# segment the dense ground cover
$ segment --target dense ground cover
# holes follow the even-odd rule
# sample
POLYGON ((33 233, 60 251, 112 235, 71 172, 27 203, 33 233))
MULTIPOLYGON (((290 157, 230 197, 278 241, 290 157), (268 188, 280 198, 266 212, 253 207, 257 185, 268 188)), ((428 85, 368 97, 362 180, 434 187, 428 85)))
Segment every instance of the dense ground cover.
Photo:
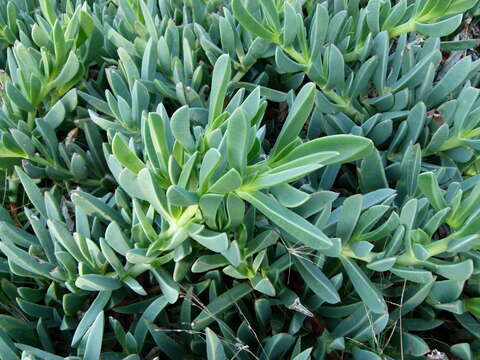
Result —
POLYGON ((39 0, 0 0, 0 307, 0 359, 256 359, 343 359, 366 360, 409 359, 480 359, 480 61, 476 51, 480 10, 476 0, 291 0, 39 0))

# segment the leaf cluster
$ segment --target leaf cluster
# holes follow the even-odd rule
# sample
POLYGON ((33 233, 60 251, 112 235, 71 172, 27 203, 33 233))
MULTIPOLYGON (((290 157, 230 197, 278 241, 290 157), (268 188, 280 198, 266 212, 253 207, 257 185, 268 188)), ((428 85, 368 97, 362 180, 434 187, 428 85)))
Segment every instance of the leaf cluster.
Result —
POLYGON ((479 44, 468 36, 478 24, 478 0, 259 1, 95 0, 0 0, 0 273, 0 359, 210 359, 330 359, 378 360, 431 358, 439 350, 463 360, 476 359, 480 353, 480 177, 479 173, 480 129, 480 62, 473 49, 479 44))

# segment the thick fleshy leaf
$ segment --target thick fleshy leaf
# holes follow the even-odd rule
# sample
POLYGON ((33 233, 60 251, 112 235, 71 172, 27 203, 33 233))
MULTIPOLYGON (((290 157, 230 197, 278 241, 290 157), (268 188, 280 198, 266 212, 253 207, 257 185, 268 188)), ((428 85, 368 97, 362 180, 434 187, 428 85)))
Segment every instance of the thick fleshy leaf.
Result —
POLYGON ((196 241, 202 245, 215 252, 224 252, 228 247, 228 238, 226 233, 221 233, 215 232, 211 230, 206 229, 198 233, 190 233, 190 236, 196 241))
MULTIPOLYGON (((210 95, 208 119, 209 124, 212 124, 219 114, 220 115, 223 109, 224 102, 228 84, 230 80, 231 74, 231 70, 230 59, 228 55, 224 54, 218 58, 215 64, 212 79, 212 89, 210 95)), ((235 4, 234 5, 234 12, 235 10, 235 4)))
POLYGON ((168 302, 173 304, 177 301, 179 294, 179 285, 175 282, 167 271, 160 267, 150 270, 154 275, 157 280, 164 295, 168 302))
POLYGON ((104 329, 104 313, 105 312, 101 311, 92 325, 89 331, 85 347, 85 351, 84 358, 86 360, 95 360, 100 358, 104 329))
POLYGON ((298 215, 280 205, 275 199, 257 191, 252 193, 242 192, 238 192, 238 195, 243 199, 249 202, 266 216, 276 225, 302 243, 314 249, 320 250, 327 249, 332 246, 331 240, 316 227, 298 215))
POLYGON ((241 175, 245 172, 247 161, 248 147, 247 149, 248 141, 248 135, 249 125, 244 110, 241 108, 237 108, 229 119, 226 133, 227 143, 227 157, 230 167, 236 169, 241 175))
POLYGON ((183 106, 176 111, 172 116, 170 123, 173 135, 178 142, 189 152, 193 152, 195 147, 195 142, 190 130, 190 115, 188 106, 183 106))
POLYGON ((246 28, 250 32, 262 38, 269 40, 275 40, 277 36, 274 32, 270 31, 267 27, 257 21, 255 17, 244 7, 241 0, 232 0, 232 7, 233 13, 242 26, 246 28))
POLYGON ((272 150, 272 154, 276 154, 295 139, 299 134, 311 112, 314 103, 315 93, 315 84, 311 83, 307 83, 300 91, 295 99, 291 109, 272 150))
POLYGON ((12 246, 4 242, 0 242, 0 250, 8 257, 10 261, 16 264, 24 270, 34 274, 48 278, 52 278, 51 272, 55 266, 51 264, 43 262, 33 257, 25 251, 18 248, 12 244, 12 246))
POLYGON ((236 169, 231 169, 226 173, 213 184, 208 190, 209 193, 225 194, 233 191, 237 189, 241 186, 242 181, 242 177, 236 169))
POLYGON ((435 37, 442 37, 450 34, 456 30, 460 25, 463 18, 462 13, 457 15, 449 18, 439 22, 431 24, 416 23, 415 26, 416 30, 425 35, 435 37))
POLYGON ((188 191, 181 187, 176 185, 171 185, 168 189, 166 195, 167 195, 167 199, 171 205, 178 206, 188 206, 193 205, 198 203, 199 199, 197 194, 193 192, 188 191))
POLYGON ((434 208, 438 211, 442 210, 444 208, 448 206, 445 201, 441 190, 438 184, 438 182, 433 173, 429 172, 421 174, 418 178, 418 185, 423 194, 427 197, 434 208))
POLYGON ((387 310, 387 306, 383 297, 368 278, 358 265, 347 258, 343 257, 340 257, 341 262, 349 277, 351 281, 354 288, 369 309, 371 309, 374 313, 381 314, 385 313, 387 310))
POLYGON ((294 262, 297 269, 304 280, 306 285, 316 294, 322 299, 331 304, 337 303, 340 301, 340 297, 337 291, 330 280, 325 276, 318 266, 307 259, 303 259, 300 257, 293 257, 294 262))
POLYGON ((37 210, 43 217, 47 218, 47 214, 44 199, 39 189, 32 179, 22 170, 18 167, 15 168, 17 174, 19 177, 30 200, 33 204, 37 210))
POLYGON ((149 329, 149 325, 155 321, 158 316, 168 304, 168 302, 165 296, 158 297, 146 307, 140 317, 140 319, 137 324, 134 331, 134 337, 137 343, 140 348, 142 347, 149 329))
POLYGON ((94 274, 88 274, 78 277, 74 284, 81 289, 89 291, 111 291, 116 290, 122 287, 122 282, 117 279, 105 276, 94 274))
POLYGON ((112 150, 115 157, 123 166, 127 168, 131 171, 136 174, 146 166, 137 156, 124 142, 118 133, 114 138, 112 144, 112 150))
POLYGON ((290 349, 294 342, 294 338, 292 335, 284 333, 279 333, 267 339, 264 346, 264 350, 261 355, 260 359, 264 360, 268 360, 281 359, 285 354, 290 349))
POLYGON ((125 225, 126 223, 121 214, 117 211, 98 198, 88 193, 84 192, 80 190, 75 190, 77 191, 72 192, 71 198, 74 203, 85 211, 89 215, 97 215, 108 221, 114 221, 121 225, 125 225))
POLYGON ((76 328, 71 344, 74 346, 80 341, 90 327, 95 321, 106 305, 110 298, 112 293, 109 291, 101 291, 97 296, 83 316, 80 322, 76 328))
POLYGON ((211 323, 216 320, 218 315, 224 312, 232 306, 233 306, 244 297, 248 295, 252 290, 248 284, 244 283, 240 283, 229 290, 216 297, 193 321, 192 326, 195 330, 199 330, 203 329, 211 323))
POLYGON ((272 187, 292 182, 305 176, 322 167, 322 164, 311 164, 297 167, 281 171, 270 171, 259 176, 252 182, 245 185, 250 191, 254 191, 258 190, 272 187))
POLYGON ((336 152, 338 154, 320 162, 325 165, 331 165, 345 163, 364 158, 370 154, 374 148, 372 141, 364 137, 349 135, 334 135, 309 141, 295 148, 284 157, 275 161, 275 167, 312 154, 324 152, 336 152))
POLYGON ((227 359, 224 351, 223 346, 218 337, 211 329, 207 328, 206 329, 206 333, 207 355, 207 359, 210 360, 222 360, 227 359))

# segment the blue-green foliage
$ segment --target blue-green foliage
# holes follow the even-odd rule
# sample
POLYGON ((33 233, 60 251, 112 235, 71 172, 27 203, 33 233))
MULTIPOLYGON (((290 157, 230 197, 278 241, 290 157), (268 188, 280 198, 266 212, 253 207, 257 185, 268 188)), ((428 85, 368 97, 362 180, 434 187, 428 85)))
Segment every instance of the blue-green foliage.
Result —
POLYGON ((456 358, 467 360, 480 357, 480 160, 480 61, 474 50, 478 43, 470 38, 478 23, 478 0, 370 0, 366 1, 278 0, 189 1, 165 0, 0 0, 0 319, 0 359, 105 359, 341 359, 367 360, 456 358))

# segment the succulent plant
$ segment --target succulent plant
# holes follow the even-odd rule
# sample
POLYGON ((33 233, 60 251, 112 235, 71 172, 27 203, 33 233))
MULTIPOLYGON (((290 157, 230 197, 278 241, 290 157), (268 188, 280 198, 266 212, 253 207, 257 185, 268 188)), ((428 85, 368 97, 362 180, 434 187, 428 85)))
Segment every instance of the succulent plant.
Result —
POLYGON ((476 358, 480 355, 480 178, 479 171, 480 118, 478 41, 471 37, 478 33, 478 0, 362 0, 356 1, 292 0, 179 1, 175 0, 0 0, 0 359, 78 360, 203 359, 343 359, 364 360, 476 358))

